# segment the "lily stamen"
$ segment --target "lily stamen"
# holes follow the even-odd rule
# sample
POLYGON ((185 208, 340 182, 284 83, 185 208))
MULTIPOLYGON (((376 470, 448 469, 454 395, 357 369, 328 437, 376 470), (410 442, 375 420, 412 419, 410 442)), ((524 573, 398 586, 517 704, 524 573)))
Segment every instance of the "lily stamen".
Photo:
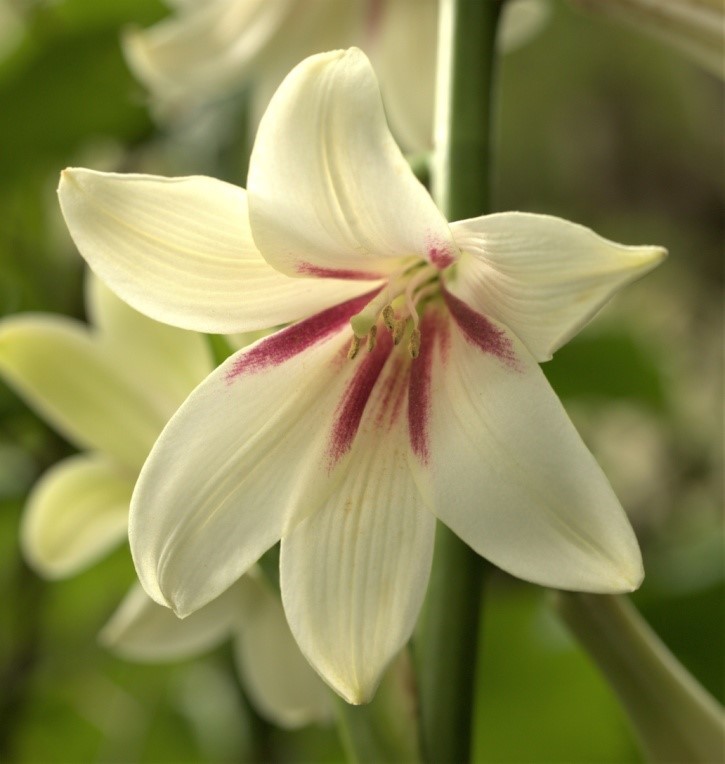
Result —
POLYGON ((394 330, 395 322, 395 313, 392 305, 388 304, 383 310, 382 316, 384 325, 392 332, 394 330))
POLYGON ((405 291, 405 303, 406 309, 412 320, 414 328, 418 328, 419 318, 416 307, 420 299, 420 295, 422 291, 429 291, 431 287, 438 289, 437 271, 429 267, 425 267, 413 278, 410 279, 405 291), (433 281, 426 289, 426 285, 433 280, 433 281))
POLYGON ((413 359, 417 358, 420 352, 421 340, 421 332, 417 327, 412 330, 408 345, 408 348, 410 355, 413 359))
POLYGON ((394 345, 397 346, 401 341, 404 335, 406 327, 407 321, 407 317, 402 319, 397 319, 394 324, 392 331, 392 336, 394 345))
POLYGON ((356 336, 363 338, 367 336, 370 330, 376 323, 379 317, 395 298, 403 294, 409 280, 401 276, 390 279, 386 287, 380 292, 358 313, 350 318, 350 323, 356 336))
POLYGON ((379 293, 358 313, 350 318, 350 323, 356 336, 362 339, 366 337, 381 315, 385 324, 389 330, 394 331, 394 310, 391 305, 396 298, 404 296, 406 303, 411 302, 415 291, 423 284, 437 276, 437 271, 430 266, 417 264, 407 266, 391 276, 383 290, 379 293))
POLYGON ((372 352, 374 350, 376 343, 377 329, 377 325, 373 325, 370 330, 367 336, 367 343, 366 347, 368 352, 372 352))
POLYGON ((347 359, 352 360, 358 355, 360 348, 361 343, 361 339, 355 333, 352 338, 350 347, 347 354, 347 359))

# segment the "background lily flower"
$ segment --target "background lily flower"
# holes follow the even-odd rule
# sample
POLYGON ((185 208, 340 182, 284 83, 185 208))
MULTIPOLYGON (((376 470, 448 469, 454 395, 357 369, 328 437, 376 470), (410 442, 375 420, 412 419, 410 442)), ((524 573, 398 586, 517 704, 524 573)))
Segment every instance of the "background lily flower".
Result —
MULTIPOLYGON (((132 30, 124 36, 124 51, 130 68, 149 90, 159 117, 163 119, 182 114, 198 105, 238 92, 251 84, 256 118, 260 117, 275 90, 289 70, 306 56, 328 49, 358 45, 371 56, 380 79, 389 120, 398 139, 409 150, 428 150, 432 139, 438 15, 438 0, 257 0, 207 0, 203 2, 174 3, 175 14, 146 30, 132 30)), ((509 50, 519 46, 539 31, 549 13, 544 0, 513 0, 507 4, 501 32, 502 47, 509 50)))
MULTIPOLYGON (((185 397, 214 367, 204 337, 153 322, 129 308, 96 279, 89 279, 86 293, 87 311, 94 327, 64 317, 38 314, 20 315, 0 321, 0 375, 82 452, 57 463, 41 478, 29 496, 20 530, 25 559, 44 577, 63 578, 85 569, 127 538, 129 502, 138 472, 159 431, 185 397)), ((279 598, 260 579, 244 576, 221 596, 184 621, 152 601, 139 586, 134 587, 100 635, 103 643, 125 658, 143 661, 165 661, 191 657, 233 636, 239 673, 252 700, 262 713, 282 726, 296 726, 329 716, 326 690, 300 655, 285 622, 279 598)))
POLYGON ((630 24, 644 33, 656 38, 676 49, 721 79, 725 78, 725 8, 720 0, 630 0, 610 0, 604 3, 587 0, 577 0, 577 4, 594 13, 602 13, 630 24))
POLYGON ((545 215, 501 213, 448 224, 414 176, 388 130, 375 76, 365 55, 353 49, 312 56, 293 70, 276 93, 261 123, 251 159, 248 192, 208 178, 164 178, 66 170, 60 184, 60 201, 70 232, 87 262, 127 302, 159 319, 209 331, 247 331, 298 318, 296 323, 234 354, 195 390, 165 428, 144 466, 133 497, 130 525, 131 546, 139 577, 148 594, 185 617, 219 595, 280 538, 282 601, 295 638, 319 674, 350 703, 369 700, 385 667, 410 636, 427 585, 437 516, 478 552, 512 574, 547 586, 598 592, 632 591, 642 580, 641 556, 631 526, 604 476, 574 429, 538 366, 588 322, 616 290, 652 269, 665 255, 661 248, 616 245, 579 225, 545 215))

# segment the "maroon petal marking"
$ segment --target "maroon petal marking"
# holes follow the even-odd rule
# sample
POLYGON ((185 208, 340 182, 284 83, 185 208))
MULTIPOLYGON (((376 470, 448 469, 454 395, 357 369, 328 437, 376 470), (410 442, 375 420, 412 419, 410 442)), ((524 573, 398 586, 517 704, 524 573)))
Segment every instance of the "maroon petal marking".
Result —
POLYGON ((497 327, 487 318, 473 309, 467 304, 443 288, 442 293, 446 304, 454 320, 462 332, 467 341, 486 353, 493 355, 509 367, 516 368, 519 364, 512 342, 505 332, 497 327))
POLYGON ((411 358, 402 352, 398 352, 394 355, 382 384, 385 389, 379 402, 375 420, 376 427, 389 431, 393 428, 400 415, 405 398, 408 384, 408 376, 411 358))
POLYGON ((412 450, 424 465, 428 464, 430 456, 429 445, 429 425, 431 409, 431 385, 433 364, 436 344, 440 342, 443 346, 447 345, 446 319, 438 310, 428 309, 424 314, 420 325, 421 335, 421 345, 418 357, 412 361, 410 372, 408 395, 408 431, 412 450))
POLYGON ((435 267, 441 270, 451 265, 455 261, 455 257, 448 251, 444 249, 436 247, 431 247, 428 251, 428 255, 431 262, 435 267))
POLYGON ((346 389, 338 406, 330 436, 330 441, 328 449, 329 469, 332 470, 342 457, 350 450, 374 387, 393 348, 392 336, 386 331, 379 335, 375 348, 360 361, 346 389))
POLYGON ((375 281, 385 279, 386 275, 377 274, 359 270, 347 269, 325 268, 306 262, 302 262, 296 266, 295 270, 299 275, 323 278, 332 278, 346 280, 362 280, 375 281))
POLYGON ((260 371, 270 366, 277 366, 326 339, 340 330, 348 323, 350 318, 361 310, 381 290, 379 288, 360 296, 326 309, 275 333, 264 339, 239 356, 226 375, 226 380, 229 384, 241 375, 260 371))
POLYGON ((450 243, 442 241, 429 237, 426 243, 428 258, 433 265, 440 270, 442 270, 453 264, 456 259, 456 254, 450 243))

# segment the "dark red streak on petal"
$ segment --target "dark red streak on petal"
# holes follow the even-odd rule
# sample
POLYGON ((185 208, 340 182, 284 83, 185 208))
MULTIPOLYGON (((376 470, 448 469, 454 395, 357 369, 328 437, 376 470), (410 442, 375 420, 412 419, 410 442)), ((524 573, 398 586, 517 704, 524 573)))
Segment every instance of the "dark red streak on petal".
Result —
POLYGON ((375 421, 376 427, 383 428, 389 431, 393 426, 399 417, 405 397, 410 359, 401 352, 395 354, 382 381, 384 391, 379 402, 375 421))
POLYGON ((424 313, 420 327, 422 340, 419 355, 411 363, 408 393, 408 427, 410 443, 413 451, 423 464, 428 464, 430 456, 429 447, 429 424, 431 409, 431 384, 435 345, 439 338, 442 323, 445 319, 436 311, 429 310, 424 313))
POLYGON ((446 304, 454 320, 463 333, 466 339, 481 350, 496 357, 508 366, 514 368, 518 366, 518 361, 511 341, 504 331, 498 328, 484 316, 474 310, 467 304, 444 289, 441 290, 446 304))
POLYGON ((456 259, 456 252, 449 241, 441 240, 437 235, 429 234, 426 238, 425 244, 429 260, 437 269, 442 270, 453 264, 456 259))
POLYGON ((346 280, 362 280, 375 281, 385 279, 386 276, 365 271, 358 271, 350 269, 343 269, 325 268, 314 265, 310 263, 300 263, 295 269, 298 274, 305 276, 309 276, 323 278, 332 278, 346 280))
POLYGON ((393 347, 391 335, 387 332, 383 332, 379 335, 375 349, 358 361, 358 366, 344 393, 337 410, 330 437, 330 443, 328 449, 330 471, 350 449, 356 435, 371 394, 393 347))
POLYGON ((431 263, 437 268, 441 270, 453 264, 455 258, 450 251, 437 247, 431 247, 428 251, 428 255, 431 263))
POLYGON ((229 384, 242 374, 257 372, 271 366, 277 366, 326 339, 343 328, 352 316, 361 310, 381 289, 376 289, 365 294, 324 310, 275 333, 241 354, 225 376, 229 384))

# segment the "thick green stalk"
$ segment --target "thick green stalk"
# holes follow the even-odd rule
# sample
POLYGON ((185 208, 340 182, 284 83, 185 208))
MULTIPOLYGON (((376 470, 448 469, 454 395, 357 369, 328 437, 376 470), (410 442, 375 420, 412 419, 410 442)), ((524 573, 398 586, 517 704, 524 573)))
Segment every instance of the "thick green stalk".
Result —
POLYGON ((414 649, 418 673, 421 745, 424 760, 436 763, 469 761, 470 755, 477 656, 479 649, 478 639, 483 579, 486 562, 479 557, 447 528, 439 523, 437 531, 433 568, 426 601, 420 618, 414 649))
POLYGON ((627 598, 586 594, 557 593, 556 598, 557 609, 570 630, 596 663, 618 696, 630 719, 648 760, 654 762, 686 762, 693 764, 721 761, 725 760, 725 719, 722 708, 686 670, 652 630, 627 598))
POLYGON ((433 166, 433 195, 440 209, 450 221, 473 217, 490 212, 490 193, 492 130, 493 77, 495 64, 495 38, 497 21, 503 4, 502 0, 441 0, 438 54, 438 79, 436 91, 435 138, 433 166))
MULTIPOLYGON (((436 98, 435 150, 433 164, 433 194, 440 208, 450 221, 480 215, 489 211, 490 199, 491 111, 496 26, 502 3, 497 0, 441 0, 436 98)), ((424 758, 432 762, 464 762, 470 759, 471 738, 483 577, 486 563, 450 531, 439 523, 431 581, 415 642, 421 709, 421 733, 424 758)))

